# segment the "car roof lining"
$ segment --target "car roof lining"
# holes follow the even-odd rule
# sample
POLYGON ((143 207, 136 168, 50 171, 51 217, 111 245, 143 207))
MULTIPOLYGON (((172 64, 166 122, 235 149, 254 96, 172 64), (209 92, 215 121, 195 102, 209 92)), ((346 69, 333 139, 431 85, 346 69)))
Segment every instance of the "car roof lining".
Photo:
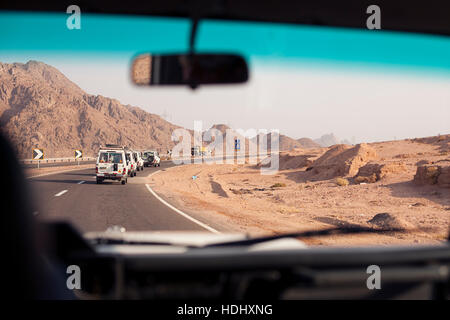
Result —
MULTIPOLYGON (((366 29, 366 21, 369 16, 366 12, 368 5, 377 4, 381 9, 381 29, 385 30, 450 35, 450 0, 430 0, 426 2, 414 0, 377 0, 374 4, 374 0, 326 0, 304 1, 276 0, 166 0, 162 1, 114 0, 100 0, 93 2, 83 0, 76 2, 82 13, 145 15, 155 16, 216 19, 248 21, 258 21, 299 24, 366 29)), ((1 10, 7 10, 53 12, 65 12, 71 1, 63 1, 44 3, 40 1, 11 1, 0 5, 1 10)))

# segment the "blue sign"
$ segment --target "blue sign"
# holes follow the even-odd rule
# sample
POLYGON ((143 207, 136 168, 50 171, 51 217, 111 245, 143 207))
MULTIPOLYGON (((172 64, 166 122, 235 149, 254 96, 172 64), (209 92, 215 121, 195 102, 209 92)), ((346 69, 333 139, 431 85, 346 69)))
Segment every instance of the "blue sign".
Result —
POLYGON ((235 148, 234 146, 235 151, 239 151, 240 149, 240 139, 235 139, 235 142, 234 140, 235 148))

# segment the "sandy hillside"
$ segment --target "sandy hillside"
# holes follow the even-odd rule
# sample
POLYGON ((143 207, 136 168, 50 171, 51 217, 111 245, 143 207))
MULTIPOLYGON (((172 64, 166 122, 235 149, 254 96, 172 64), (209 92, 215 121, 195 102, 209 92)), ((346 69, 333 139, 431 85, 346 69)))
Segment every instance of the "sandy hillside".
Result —
POLYGON ((85 156, 92 156, 96 154, 100 145, 108 143, 114 143, 140 149, 149 148, 155 148, 165 153, 167 149, 171 149, 174 145, 171 136, 173 131, 179 127, 166 121, 157 115, 149 113, 137 107, 121 104, 118 100, 86 93, 54 67, 41 62, 31 61, 25 64, 19 63, 0 63, 0 126, 2 130, 11 140, 20 158, 31 158, 32 148, 39 147, 44 149, 46 157, 72 157, 74 149, 82 149, 85 156))
POLYGON ((437 243, 447 238, 450 224, 450 196, 449 173, 450 135, 420 139, 383 142, 353 146, 345 145, 336 145, 328 148, 298 149, 280 154, 280 169, 277 174, 270 176, 260 174, 260 165, 249 164, 235 165, 188 165, 167 169, 151 177, 151 186, 161 195, 177 206, 207 221, 214 221, 227 230, 248 232, 252 234, 268 234, 284 232, 327 228, 335 226, 361 226, 373 228, 394 228, 401 231, 362 235, 324 237, 306 240, 309 244, 326 245, 398 244, 437 243))

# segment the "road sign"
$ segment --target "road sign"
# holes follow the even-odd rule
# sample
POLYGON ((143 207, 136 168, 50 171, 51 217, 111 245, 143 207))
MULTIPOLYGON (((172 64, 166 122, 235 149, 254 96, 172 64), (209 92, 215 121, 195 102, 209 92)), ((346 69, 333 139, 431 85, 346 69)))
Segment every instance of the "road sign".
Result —
POLYGON ((234 143, 235 149, 235 151, 240 151, 240 139, 235 139, 234 143))
POLYGON ((34 149, 33 150, 33 160, 43 160, 44 158, 44 150, 42 149, 36 148, 34 149))
POLYGON ((82 150, 75 150, 74 156, 76 160, 77 159, 78 159, 83 157, 82 152, 82 150))

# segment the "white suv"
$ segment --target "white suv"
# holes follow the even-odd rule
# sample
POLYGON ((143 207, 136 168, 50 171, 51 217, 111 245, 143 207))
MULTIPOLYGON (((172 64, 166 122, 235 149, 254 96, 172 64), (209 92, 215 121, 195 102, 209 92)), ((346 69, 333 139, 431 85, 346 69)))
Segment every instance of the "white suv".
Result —
POLYGON ((136 176, 137 166, 136 162, 134 158, 133 152, 128 150, 127 152, 126 150, 126 158, 129 174, 130 177, 132 177, 136 176))
POLYGON ((155 167, 160 166, 160 160, 159 153, 156 151, 144 151, 144 166, 153 166, 155 167))
POLYGON ((140 151, 134 151, 133 153, 135 157, 135 160, 137 164, 137 171, 143 171, 144 169, 144 160, 142 159, 142 155, 140 151))
POLYGON ((126 159, 126 155, 125 151, 123 147, 115 146, 109 146, 105 147, 101 147, 98 154, 96 165, 96 181, 98 185, 107 179, 120 181, 123 184, 127 184, 128 170, 126 159))

